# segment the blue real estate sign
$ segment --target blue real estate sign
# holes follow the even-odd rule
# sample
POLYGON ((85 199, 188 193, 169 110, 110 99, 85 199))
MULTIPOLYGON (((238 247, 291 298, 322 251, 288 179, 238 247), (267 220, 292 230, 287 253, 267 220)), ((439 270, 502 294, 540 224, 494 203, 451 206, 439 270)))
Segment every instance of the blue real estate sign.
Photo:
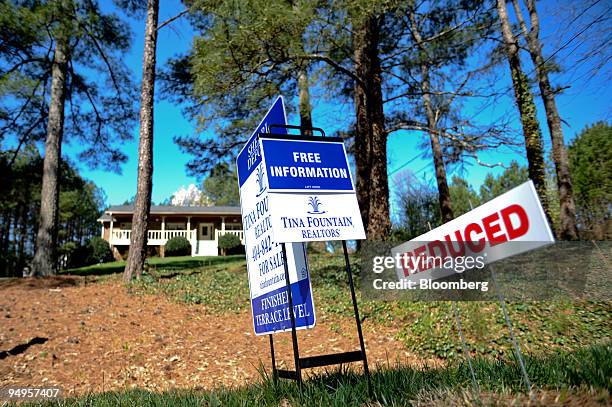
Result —
POLYGON ((260 141, 264 164, 268 177, 268 201, 271 215, 270 222, 273 237, 276 242, 296 242, 365 239, 365 233, 344 145, 340 139, 316 139, 312 138, 296 139, 289 136, 283 138, 261 135, 260 141))
MULTIPOLYGON (((290 314, 281 245, 272 238, 271 221, 272 214, 269 202, 269 191, 267 171, 263 161, 258 136, 269 132, 270 126, 274 124, 287 124, 283 100, 279 97, 262 120, 237 157, 237 164, 243 226, 254 330, 257 335, 269 334, 291 330, 290 314)), ((304 243, 287 243, 286 248, 287 261, 296 326, 297 330, 315 326, 315 313, 304 243)), ((286 133, 286 129, 274 129, 275 134, 286 133)))
POLYGON ((348 192, 354 191, 351 175, 343 142, 330 142, 307 140, 275 139, 262 138, 261 143, 268 175, 269 187, 271 191, 302 191, 306 190, 348 192))

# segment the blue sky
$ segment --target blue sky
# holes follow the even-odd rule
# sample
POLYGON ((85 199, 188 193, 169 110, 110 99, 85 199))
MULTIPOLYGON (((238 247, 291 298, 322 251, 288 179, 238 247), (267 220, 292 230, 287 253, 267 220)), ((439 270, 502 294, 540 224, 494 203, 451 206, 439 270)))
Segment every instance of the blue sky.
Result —
MULTIPOLYGON (((181 152, 172 140, 172 136, 189 134, 194 131, 194 125, 183 117, 180 106, 161 100, 158 92, 155 107, 153 200, 157 203, 167 198, 181 186, 200 181, 186 175, 185 164, 192 157, 181 152)), ((558 107, 564 122, 564 132, 567 142, 587 125, 600 120, 609 120, 612 113, 610 106, 610 67, 601 70, 592 80, 580 79, 591 66, 583 64, 577 68, 553 77, 553 82, 560 84, 579 77, 579 81, 557 98, 558 107)), ((542 23, 541 34, 545 42, 544 54, 548 55, 563 46, 575 33, 589 22, 608 5, 598 5, 568 26, 558 23, 570 12, 571 2, 548 1, 538 2, 542 23)), ((124 150, 130 159, 122 167, 121 174, 88 169, 84 166, 79 167, 83 176, 92 180, 106 192, 108 204, 119 204, 133 196, 136 190, 138 126, 133 129, 134 140, 124 145, 124 150)), ((433 165, 430 158, 424 157, 420 148, 423 138, 420 133, 403 132, 390 135, 388 146, 390 173, 396 176, 405 170, 411 170, 420 177, 433 183, 433 165), (409 160, 413 160, 400 171, 395 171, 409 160)), ((351 120, 353 109, 351 105, 333 104, 321 97, 322 91, 315 88, 312 93, 313 115, 313 124, 331 133, 346 126, 351 120)), ((190 48, 193 38, 193 32, 183 18, 160 31, 158 39, 158 67, 162 67, 169 58, 190 48)), ((126 59, 126 64, 133 70, 135 78, 140 82, 143 44, 144 18, 130 21, 134 36, 132 48, 126 59)), ((557 57, 563 68, 575 67, 579 57, 579 48, 575 48, 591 34, 588 30, 560 50, 557 57)), ((508 92, 507 97, 501 98, 496 106, 483 112, 479 118, 484 122, 503 113, 511 114, 515 127, 519 125, 511 97, 512 93, 508 92)), ((477 189, 488 172, 499 173, 501 168, 491 169, 474 164, 459 173, 477 189)), ((524 163, 523 155, 499 150, 478 154, 483 162, 503 162, 507 165, 512 159, 524 163)), ((179 0, 165 0, 161 2, 160 23, 184 9, 179 0)), ((537 96, 538 112, 546 145, 551 146, 542 105, 537 96)), ((502 66, 505 80, 497 84, 502 87, 510 85, 506 66, 502 66)), ((65 146, 64 153, 73 157, 79 146, 65 146)), ((525 55, 523 59, 524 68, 528 71, 532 70, 531 60, 525 55)), ((297 104, 297 100, 291 95, 284 95, 287 103, 297 104)), ((109 6, 110 0, 102 1, 103 7, 109 6)), ((289 121, 295 123, 300 120, 290 116, 289 121)))

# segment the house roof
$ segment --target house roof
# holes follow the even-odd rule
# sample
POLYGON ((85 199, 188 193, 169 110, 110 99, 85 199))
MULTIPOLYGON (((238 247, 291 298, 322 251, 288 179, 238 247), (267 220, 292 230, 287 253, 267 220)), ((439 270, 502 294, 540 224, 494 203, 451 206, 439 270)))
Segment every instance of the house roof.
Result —
MULTIPOLYGON (((105 213, 104 213, 96 220, 99 222, 110 222, 111 220, 111 216, 109 214, 105 213)), ((113 221, 117 220, 113 218, 113 221)))
MULTIPOLYGON (((234 206, 186 206, 152 205, 149 213, 156 215, 214 215, 241 215, 240 207, 234 206)), ((105 210, 104 214, 97 221, 110 221, 111 217, 110 214, 132 214, 134 210, 134 205, 115 205, 117 206, 112 206, 105 210)))

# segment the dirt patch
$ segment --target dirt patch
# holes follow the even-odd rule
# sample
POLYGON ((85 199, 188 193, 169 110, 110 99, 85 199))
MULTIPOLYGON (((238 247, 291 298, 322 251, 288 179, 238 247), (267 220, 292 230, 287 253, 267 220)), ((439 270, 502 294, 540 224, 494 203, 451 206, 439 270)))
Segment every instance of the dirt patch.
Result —
MULTIPOLYGON (((173 303, 162 297, 130 295, 125 287, 115 279, 93 284, 80 277, 60 277, 49 279, 13 279, 0 283, 0 351, 6 355, 0 361, 0 385, 42 386, 55 385, 62 387, 68 395, 139 387, 154 390, 165 390, 173 388, 205 388, 239 385, 259 379, 257 369, 261 364, 270 369, 268 336, 258 337, 254 335, 249 310, 239 314, 213 315, 202 305, 186 305, 173 303)), ((354 320, 319 315, 316 329, 299 332, 300 353, 304 356, 359 349, 354 320)), ((366 320, 363 325, 370 366, 398 362, 417 364, 418 358, 404 350, 402 343, 394 339, 396 329, 371 325, 366 320)), ((291 334, 275 335, 275 347, 280 366, 292 367, 291 334)))
POLYGON ((0 279, 0 290, 11 287, 17 287, 25 289, 38 289, 49 288, 49 289, 75 286, 85 284, 92 279, 69 275, 64 276, 53 276, 45 278, 12 278, 0 279))

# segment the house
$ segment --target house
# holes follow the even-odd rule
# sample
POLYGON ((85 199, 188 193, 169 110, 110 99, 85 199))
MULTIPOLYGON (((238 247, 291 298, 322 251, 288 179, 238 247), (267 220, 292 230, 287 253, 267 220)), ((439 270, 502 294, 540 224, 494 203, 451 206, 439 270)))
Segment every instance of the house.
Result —
MULTIPOLYGON (((226 234, 236 234, 244 245, 244 234, 242 229, 240 208, 231 206, 215 206, 205 207, 195 206, 183 207, 162 205, 158 206, 152 205, 150 212, 147 243, 150 252, 164 257, 164 246, 169 239, 176 236, 182 236, 191 242, 191 256, 215 256, 219 254, 218 244, 219 236, 226 234)), ((131 229, 131 223, 134 209, 132 205, 110 206, 98 220, 102 224, 101 237, 109 243, 116 259, 125 258, 130 245, 131 229)))

